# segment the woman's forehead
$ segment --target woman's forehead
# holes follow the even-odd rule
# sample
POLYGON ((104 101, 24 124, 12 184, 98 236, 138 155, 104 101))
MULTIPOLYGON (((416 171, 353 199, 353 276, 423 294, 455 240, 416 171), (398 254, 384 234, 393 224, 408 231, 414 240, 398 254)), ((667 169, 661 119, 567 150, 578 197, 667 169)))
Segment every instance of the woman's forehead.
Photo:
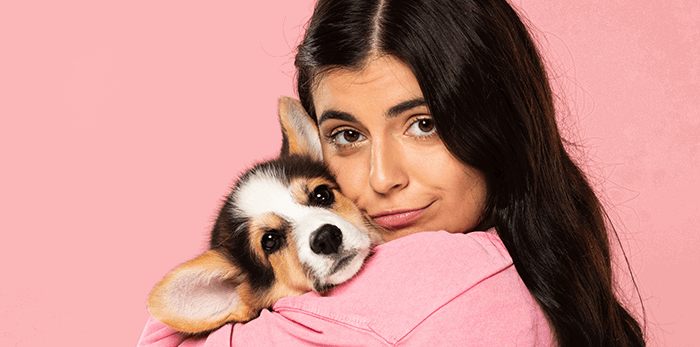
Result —
POLYGON ((416 79, 409 67, 401 61, 391 56, 385 56, 373 60, 359 70, 335 69, 324 74, 318 82, 312 93, 315 108, 318 113, 328 109, 338 109, 349 110, 357 108, 372 107, 386 108, 409 100, 422 99, 423 95, 416 79))

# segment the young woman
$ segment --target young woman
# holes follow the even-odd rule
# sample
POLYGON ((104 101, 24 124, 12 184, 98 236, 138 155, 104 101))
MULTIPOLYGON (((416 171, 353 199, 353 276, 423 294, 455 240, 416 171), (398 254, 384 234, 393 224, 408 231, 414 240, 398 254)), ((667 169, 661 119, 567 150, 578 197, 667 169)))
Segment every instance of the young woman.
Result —
POLYGON ((228 325, 198 340, 187 340, 153 319, 147 324, 140 345, 247 345, 470 345, 645 346, 641 327, 615 297, 605 214, 584 175, 567 154, 557 128, 551 92, 541 59, 523 23, 505 0, 319 0, 296 58, 299 98, 319 128, 324 158, 334 171, 344 193, 377 222, 393 230, 358 276, 324 298, 314 293, 278 301, 273 310, 244 325, 228 325))

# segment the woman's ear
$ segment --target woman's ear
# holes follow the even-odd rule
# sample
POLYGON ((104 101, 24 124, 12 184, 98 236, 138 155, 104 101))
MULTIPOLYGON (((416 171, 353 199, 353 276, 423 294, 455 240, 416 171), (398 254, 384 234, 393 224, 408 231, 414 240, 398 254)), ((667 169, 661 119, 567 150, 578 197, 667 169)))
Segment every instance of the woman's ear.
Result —
POLYGON ((281 156, 296 154, 304 154, 309 155, 318 160, 322 160, 321 143, 320 143, 318 130, 313 120, 304 109, 299 100, 290 97, 282 96, 279 100, 279 115, 283 138, 283 142, 281 152, 281 156))
POLYGON ((215 250, 211 250, 180 266, 167 275, 151 292, 148 302, 148 309, 152 316, 169 326, 179 331, 190 333, 195 333, 213 330, 231 321, 246 321, 252 318, 250 311, 242 300, 238 292, 238 288, 241 283, 241 274, 238 268, 229 262, 222 254, 215 250))

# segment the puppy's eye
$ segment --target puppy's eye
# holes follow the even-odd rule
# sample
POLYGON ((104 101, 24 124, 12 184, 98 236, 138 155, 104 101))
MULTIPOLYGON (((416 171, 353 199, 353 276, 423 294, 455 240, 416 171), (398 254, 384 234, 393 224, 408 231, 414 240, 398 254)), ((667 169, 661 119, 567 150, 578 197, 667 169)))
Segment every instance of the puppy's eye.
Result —
POLYGON ((261 241, 261 245, 264 251, 269 254, 275 252, 281 247, 282 243, 282 237, 278 234, 274 232, 266 232, 262 237, 261 241))
POLYGON ((332 205, 334 201, 334 195, 331 189, 326 185, 320 185, 314 189, 314 190, 310 195, 310 204, 315 206, 319 206, 326 207, 332 205))

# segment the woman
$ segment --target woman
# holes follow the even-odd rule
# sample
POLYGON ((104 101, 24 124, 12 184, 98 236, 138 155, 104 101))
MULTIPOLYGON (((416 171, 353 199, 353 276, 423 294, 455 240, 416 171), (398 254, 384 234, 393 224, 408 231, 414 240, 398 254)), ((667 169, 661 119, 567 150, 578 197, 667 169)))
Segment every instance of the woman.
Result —
MULTIPOLYGON (((393 230, 360 275, 325 298, 312 294, 280 300, 273 313, 264 311, 260 318, 244 325, 227 326, 209 335, 202 345, 222 345, 281 340, 280 344, 395 345, 453 344, 458 345, 538 345, 554 343, 561 346, 645 346, 640 325, 621 305, 614 292, 605 213, 582 172, 567 155, 557 128, 551 92, 540 57, 524 25, 505 0, 319 0, 296 58, 299 98, 319 127, 325 161, 333 168, 344 194, 352 199, 377 222, 393 230), (420 233, 431 230, 444 230, 450 233, 420 233), (487 233, 471 232, 490 229, 487 233)), ((183 341, 151 320, 141 340, 159 340, 158 333, 173 338, 171 346, 183 341)))

